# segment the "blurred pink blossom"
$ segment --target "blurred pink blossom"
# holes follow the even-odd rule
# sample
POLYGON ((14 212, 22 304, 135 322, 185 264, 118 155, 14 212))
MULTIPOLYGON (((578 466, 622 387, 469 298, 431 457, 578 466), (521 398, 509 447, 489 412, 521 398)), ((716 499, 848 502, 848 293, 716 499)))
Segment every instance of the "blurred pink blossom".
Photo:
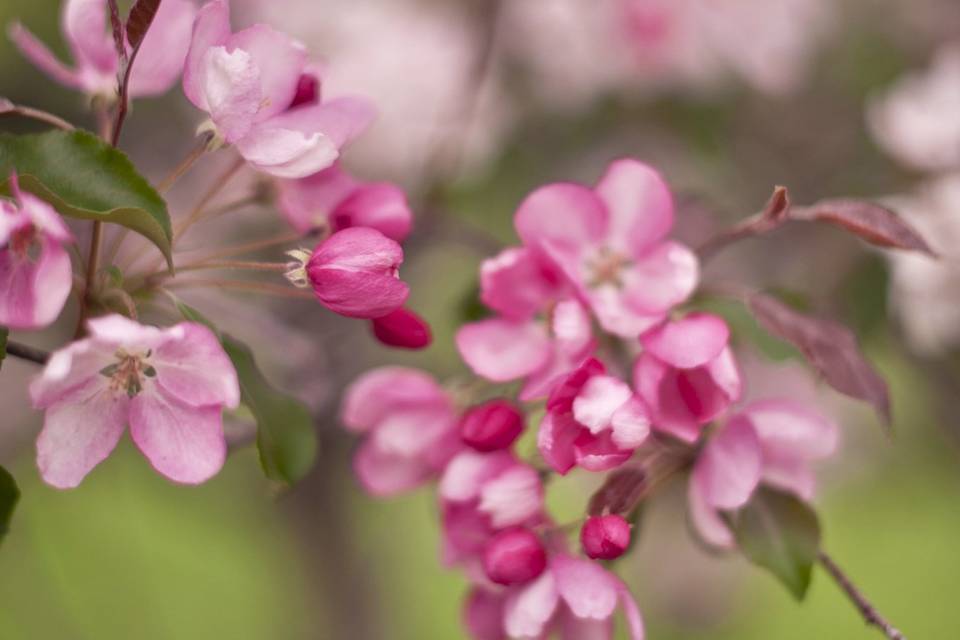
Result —
POLYGON ((218 472, 225 461, 226 447, 222 423, 222 409, 236 409, 241 398, 235 369, 214 334, 204 325, 184 322, 165 329, 141 325, 116 314, 89 320, 90 337, 72 343, 53 354, 40 376, 29 387, 34 407, 45 411, 44 425, 37 441, 37 463, 44 481, 58 488, 76 487, 89 471, 111 453, 129 423, 132 439, 157 471, 176 482, 191 484, 202 483, 218 472))

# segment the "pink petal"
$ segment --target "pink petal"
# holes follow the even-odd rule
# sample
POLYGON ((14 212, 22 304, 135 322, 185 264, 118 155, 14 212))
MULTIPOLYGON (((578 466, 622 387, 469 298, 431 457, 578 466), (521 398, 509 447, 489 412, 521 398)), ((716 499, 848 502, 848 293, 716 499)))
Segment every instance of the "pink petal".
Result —
POLYGON ((591 377, 605 374, 606 369, 603 363, 595 358, 589 358, 580 364, 575 371, 571 372, 551 393, 547 403, 547 409, 552 412, 563 413, 570 413, 573 408, 573 402, 583 387, 591 377))
POLYGON ((480 273, 481 292, 480 296, 485 305, 507 318, 522 320, 529 319, 542 309, 559 290, 558 276, 531 250, 521 247, 509 247, 494 257, 486 260, 482 263, 480 273))
POLYGON ((430 375, 418 370, 400 367, 382 367, 367 372, 352 383, 346 390, 341 410, 341 420, 351 431, 362 432, 368 430, 376 425, 392 412, 405 407, 413 407, 421 405, 429 407, 445 407, 449 402, 444 392, 430 375))
POLYGON ((271 128, 298 131, 304 134, 314 134, 318 133, 331 142, 336 149, 342 148, 358 137, 376 118, 376 110, 372 103, 362 97, 345 96, 326 101, 318 105, 305 106, 291 109, 267 121, 271 128))
POLYGON ((44 419, 44 426, 37 440, 37 463, 44 481, 58 488, 71 488, 77 486, 92 468, 101 462, 112 452, 124 431, 126 424, 129 401, 126 394, 108 391, 106 378, 93 379, 61 397, 60 401, 47 408, 44 419))
POLYGON ((632 397, 614 412, 611 421, 612 440, 617 447, 623 450, 632 450, 637 448, 645 442, 650 433, 651 426, 648 411, 640 399, 634 396, 632 397))
POLYGON ((195 323, 180 323, 168 331, 178 336, 165 342, 156 349, 149 360, 157 372, 156 381, 168 394, 185 404, 193 406, 218 405, 233 409, 240 404, 240 391, 236 372, 232 363, 215 335, 205 326, 195 323))
POLYGON ((697 257, 690 249, 678 243, 664 242, 655 246, 622 272, 621 276, 624 282, 624 297, 628 305, 635 313, 651 315, 664 312, 686 300, 696 288, 699 280, 699 269, 697 257))
POLYGON ((698 457, 693 473, 692 480, 708 505, 721 510, 733 510, 745 505, 760 481, 762 455, 758 438, 749 422, 738 416, 734 418, 711 439, 698 457))
POLYGON ((160 345, 172 336, 169 332, 152 326, 142 325, 117 313, 90 319, 87 323, 87 326, 90 336, 98 342, 102 343, 101 348, 107 349, 112 345, 122 345, 129 351, 146 351, 160 345))
POLYGON ((673 366, 681 368, 692 368, 706 364, 716 358, 726 346, 729 339, 729 329, 723 319, 718 316, 704 313, 691 313, 678 320, 668 322, 642 336, 641 341, 644 347, 659 359, 673 366))
POLYGON ((638 257, 668 234, 673 224, 673 200, 669 189, 659 173, 648 165, 632 159, 626 158, 612 162, 596 187, 596 193, 604 202, 610 215, 609 242, 616 248, 626 250, 629 255, 638 257))
POLYGON ((32 403, 35 409, 46 409, 58 403, 66 402, 66 398, 70 396, 79 389, 87 387, 91 383, 102 379, 99 372, 114 361, 112 349, 106 349, 88 338, 71 343, 52 353, 41 374, 33 379, 29 388, 32 403))
POLYGON ((465 604, 463 617, 466 628, 474 640, 506 640, 503 628, 504 600, 501 595, 479 587, 473 587, 465 604))
POLYGON ((113 40, 107 29, 107 0, 68 0, 63 6, 62 26, 75 60, 81 68, 87 66, 111 73, 118 68, 118 58, 113 40))
POLYGON ((338 164, 299 179, 276 179, 278 191, 278 206, 288 221, 298 232, 305 233, 312 229, 327 226, 331 214, 338 204, 342 201, 359 186, 359 182, 355 179, 338 164))
POLYGON ((205 111, 209 110, 203 86, 204 76, 205 57, 210 48, 223 45, 230 36, 230 24, 229 5, 227 0, 210 0, 200 9, 194 22, 190 45, 185 62, 183 80, 183 89, 187 97, 196 107, 205 111))
POLYGON ((402 242, 408 235, 412 227, 412 214, 404 191, 396 185, 385 183, 373 183, 360 186, 336 206, 332 213, 332 226, 336 230, 352 227, 367 227, 375 229, 397 242, 402 242))
POLYGON ((808 501, 813 499, 816 487, 816 478, 809 462, 800 458, 789 456, 775 457, 764 455, 762 478, 764 483, 780 489, 793 493, 802 499, 808 501))
POLYGON ((69 255, 57 241, 45 237, 41 242, 41 251, 35 262, 26 257, 15 257, 11 249, 0 249, 0 324, 15 329, 38 329, 51 324, 59 315, 64 306, 72 288, 72 268, 69 255))
POLYGON ((605 620, 611 617, 616 609, 620 581, 594 561, 558 554, 551 559, 550 570, 555 578, 558 593, 576 617, 584 619, 605 620))
POLYGON ((573 402, 573 412, 575 420, 595 434, 608 428, 614 412, 618 409, 633 395, 627 384, 613 377, 604 375, 590 377, 573 402))
POLYGON ((577 251, 581 247, 596 243, 606 235, 608 221, 606 207, 593 191, 581 185, 572 183, 555 183, 541 187, 530 194, 520 205, 515 216, 515 228, 526 246, 534 247, 543 244, 555 246, 565 250, 577 251))
POLYGON ((129 416, 131 437, 136 445, 159 473, 178 483, 199 484, 215 476, 223 466, 226 456, 226 444, 222 423, 222 409, 219 405, 196 407, 185 404, 167 393, 159 385, 153 389, 147 388, 131 400, 129 416))
POLYGON ((197 11, 196 6, 189 0, 163 0, 155 17, 143 41, 131 74, 129 91, 132 96, 146 96, 164 93, 176 82, 183 70, 190 45, 193 26, 197 11))
POLYGON ((630 458, 633 452, 632 450, 623 450, 613 441, 611 431, 606 431, 598 435, 594 435, 582 429, 574 443, 574 453, 576 464, 586 470, 594 472, 606 471, 620 466, 630 458))
POLYGON ((731 403, 739 400, 742 394, 742 377, 737 363, 731 350, 728 346, 711 362, 706 367, 717 389, 724 399, 717 401, 724 405, 716 413, 710 416, 709 420, 717 415, 731 403))
POLYGON ((550 354, 550 343, 545 330, 540 324, 532 322, 516 322, 501 318, 492 318, 464 325, 456 334, 456 344, 462 358, 476 374, 496 382, 504 382, 521 378, 535 371, 545 364, 550 354))
POLYGON ((697 483, 691 480, 688 485, 688 502, 690 522, 694 529, 697 536, 705 543, 718 549, 729 550, 734 548, 735 542, 731 532, 724 522, 715 508, 709 504, 700 490, 697 483))
POLYGON ((492 526, 497 529, 525 523, 542 513, 544 502, 543 486, 536 470, 524 464, 515 463, 482 484, 478 509, 489 516, 492 526))
MULTIPOLYGON (((256 116, 263 100, 259 72, 250 54, 240 49, 229 51, 224 45, 209 48, 203 59, 200 82, 203 101, 214 123, 227 142, 234 144, 245 140, 256 122, 256 116)), ((245 147, 238 144, 238 149, 244 157, 253 162, 245 151, 245 147)))
POLYGON ((663 321, 664 313, 649 313, 637 311, 631 304, 624 289, 613 284, 609 283, 594 287, 584 288, 583 292, 601 327, 606 331, 622 338, 633 339, 663 321))
POLYGON ((256 116, 257 121, 261 122, 285 111, 292 102, 296 92, 300 76, 306 63, 306 52, 303 46, 289 36, 266 25, 258 24, 231 35, 224 44, 230 53, 241 50, 249 54, 253 65, 257 70, 262 101, 256 116))
POLYGON ((362 444, 354 459, 354 470, 365 490, 372 495, 384 497, 395 495, 417 487, 431 476, 432 469, 420 458, 397 455, 381 450, 375 441, 371 439, 362 444))
POLYGON ((10 175, 10 187, 11 193, 19 204, 21 210, 32 222, 35 227, 41 234, 62 244, 74 242, 73 234, 63 219, 50 204, 28 192, 21 191, 16 173, 10 175))
POLYGON ((581 303, 573 298, 557 302, 553 310, 551 326, 557 348, 566 355, 576 358, 582 358, 587 350, 592 349, 593 342, 592 329, 589 315, 581 303))
POLYGON ((619 591, 620 602, 622 606, 627 625, 630 640, 644 640, 645 636, 644 625, 642 617, 639 609, 634 598, 625 585, 621 583, 619 591))
POLYGON ((455 456, 447 466, 441 478, 438 490, 440 497, 450 502, 467 502, 478 498, 485 483, 515 462, 512 454, 506 451, 500 451, 489 453, 482 453, 467 449, 455 456))
POLYGON ((574 443, 582 431, 581 427, 568 415, 557 414, 549 410, 544 416, 539 426, 537 442, 539 451, 545 462, 562 475, 567 473, 576 463, 574 443))
POLYGON ((828 457, 836 451, 838 440, 838 428, 834 422, 814 409, 798 402, 787 399, 766 399, 751 403, 740 412, 751 423, 759 438, 765 454, 812 460, 828 457))
POLYGON ((504 629, 510 638, 540 638, 557 608, 559 601, 559 594, 552 572, 548 570, 531 583, 511 592, 506 601, 504 611, 504 629))
POLYGON ((19 23, 14 21, 8 30, 8 34, 12 42, 29 61, 60 84, 75 89, 88 89, 78 71, 69 68, 65 65, 40 41, 28 30, 19 23))
POLYGON ((613 640, 613 619, 599 620, 581 619, 567 612, 560 619, 559 634, 560 640, 613 640))
POLYGON ((415 406, 391 412, 380 421, 371 436, 381 451, 400 456, 429 459, 434 450, 438 449, 447 435, 458 436, 456 419, 450 407, 424 406, 415 406))
POLYGON ((320 132, 306 133, 290 129, 275 127, 272 119, 254 128, 236 143, 236 147, 245 160, 257 169, 275 177, 293 179, 303 177, 332 166, 339 157, 339 151, 333 142, 320 132))
POLYGON ((639 357, 634 367, 634 387, 650 410, 654 428, 687 442, 695 442, 700 435, 700 426, 695 416, 677 387, 678 373, 651 354, 644 351, 639 357))

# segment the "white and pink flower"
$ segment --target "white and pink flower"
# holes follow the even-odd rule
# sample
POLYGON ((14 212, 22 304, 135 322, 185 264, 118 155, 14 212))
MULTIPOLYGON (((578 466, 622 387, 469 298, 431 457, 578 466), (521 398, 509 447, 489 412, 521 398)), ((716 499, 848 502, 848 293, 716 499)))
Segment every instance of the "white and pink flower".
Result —
POLYGON ((44 425, 37 441, 37 462, 44 481, 58 488, 73 488, 114 449, 128 424, 133 441, 158 472, 179 483, 196 484, 206 481, 221 469, 227 452, 222 423, 222 410, 237 408, 241 398, 235 369, 211 329, 197 323, 182 323, 166 329, 141 325, 117 314, 89 320, 89 336, 53 353, 42 374, 29 387, 34 406, 45 412, 44 425))

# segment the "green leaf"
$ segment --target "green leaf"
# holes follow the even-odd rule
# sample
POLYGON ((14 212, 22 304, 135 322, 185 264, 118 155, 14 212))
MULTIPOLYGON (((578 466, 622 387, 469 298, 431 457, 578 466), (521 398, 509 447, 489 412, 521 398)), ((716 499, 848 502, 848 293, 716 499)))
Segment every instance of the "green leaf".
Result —
POLYGON ((165 202, 153 187, 136 170, 126 155, 86 130, 50 131, 40 134, 22 135, 0 134, 0 193, 9 193, 9 175, 16 169, 22 188, 51 203, 62 215, 80 219, 101 221, 121 225, 141 234, 158 247, 172 269, 172 234, 170 221, 165 202))
POLYGON ((16 505, 20 497, 20 491, 12 475, 4 468, 0 465, 0 542, 5 537, 9 530, 9 526, 12 515, 16 505))
POLYGON ((266 476, 272 480, 286 484, 291 484, 303 478, 310 470, 316 457, 318 445, 314 423, 309 411, 301 402, 273 388, 260 371, 249 347, 228 335, 218 331, 214 325, 195 309, 178 300, 174 303, 185 319, 206 325, 217 334, 224 349, 235 367, 240 385, 242 402, 251 412, 257 424, 257 446, 261 465, 266 476))
POLYGON ((763 487, 756 492, 747 505, 727 518, 735 537, 738 547, 751 562, 768 570, 783 583, 798 600, 803 600, 809 585, 820 544, 820 529, 817 516, 810 506, 792 494, 763 487))
POLYGON ((0 326, 0 368, 2 368, 2 364, 6 356, 6 348, 9 330, 5 327, 0 326))

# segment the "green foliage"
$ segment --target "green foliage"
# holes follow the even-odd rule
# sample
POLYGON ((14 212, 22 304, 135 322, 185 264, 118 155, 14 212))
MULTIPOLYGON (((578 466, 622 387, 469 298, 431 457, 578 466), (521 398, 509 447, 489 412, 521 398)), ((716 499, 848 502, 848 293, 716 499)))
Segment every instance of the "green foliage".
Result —
POLYGON ((12 475, 4 468, 0 465, 0 542, 5 537, 9 530, 9 525, 12 515, 20 496, 20 491, 12 475))
POLYGON ((219 332, 214 325, 195 309, 177 300, 177 308, 186 319, 206 325, 215 332, 236 370, 241 390, 242 403, 249 409, 257 424, 257 445, 261 465, 266 476, 272 480, 289 485, 303 478, 311 469, 317 453, 317 439, 313 420, 308 410, 301 402, 275 389, 266 379, 257 366, 251 350, 243 343, 226 334, 219 332))
POLYGON ((727 518, 741 552, 752 562, 768 570, 783 583, 797 600, 802 600, 807 592, 820 544, 820 529, 817 516, 810 506, 792 494, 764 487, 758 490, 746 506, 727 518))
POLYGON ((119 224, 141 234, 158 247, 172 268, 172 230, 166 204, 160 195, 136 170, 126 155, 89 132, 76 130, 72 131, 50 131, 40 134, 20 135, 0 134, 0 193, 9 193, 8 177, 14 169, 18 173, 21 187, 49 202, 64 216, 119 224))

